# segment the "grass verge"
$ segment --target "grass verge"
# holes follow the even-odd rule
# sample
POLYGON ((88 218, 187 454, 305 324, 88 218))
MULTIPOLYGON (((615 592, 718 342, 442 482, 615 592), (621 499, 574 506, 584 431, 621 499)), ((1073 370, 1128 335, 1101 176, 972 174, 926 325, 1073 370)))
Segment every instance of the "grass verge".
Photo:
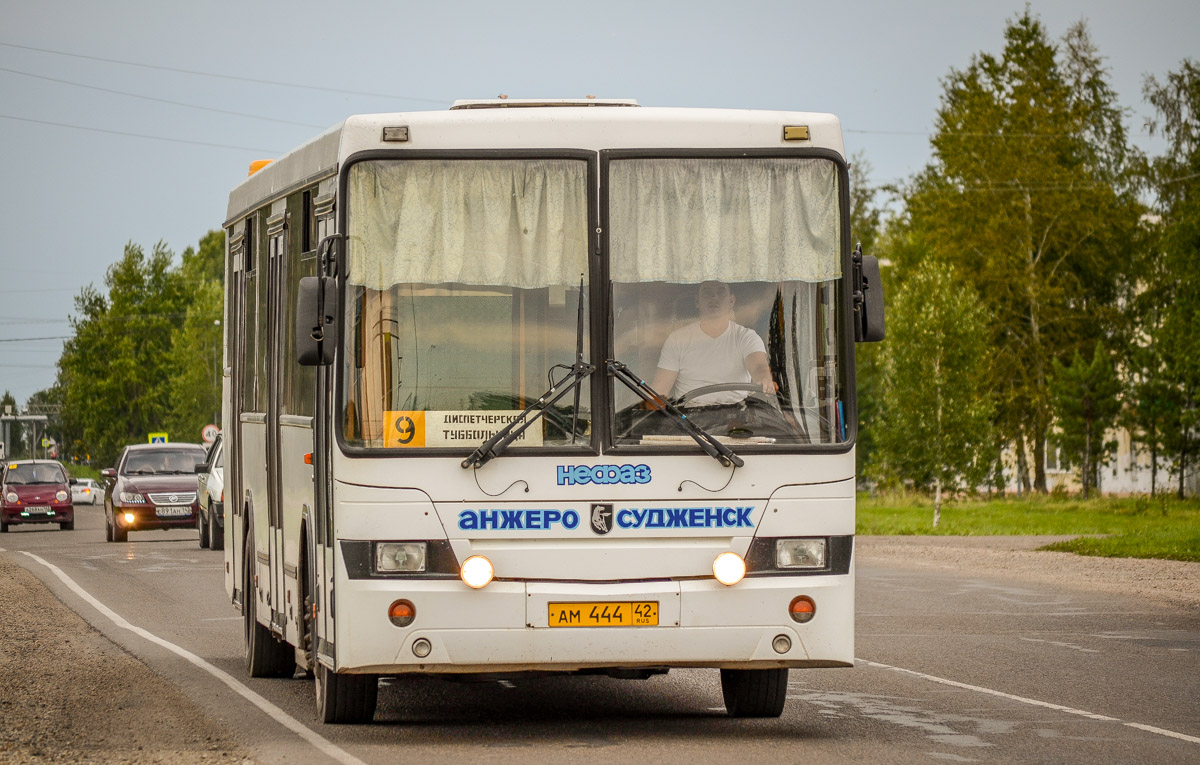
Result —
POLYGON ((865 535, 1097 535, 1047 545, 1042 548, 1103 557, 1136 557, 1200 562, 1200 498, 1178 499, 1173 496, 1103 497, 1087 500, 1049 496, 1029 498, 969 499, 943 502, 939 527, 932 528, 933 498, 917 495, 858 495, 857 533, 865 535))

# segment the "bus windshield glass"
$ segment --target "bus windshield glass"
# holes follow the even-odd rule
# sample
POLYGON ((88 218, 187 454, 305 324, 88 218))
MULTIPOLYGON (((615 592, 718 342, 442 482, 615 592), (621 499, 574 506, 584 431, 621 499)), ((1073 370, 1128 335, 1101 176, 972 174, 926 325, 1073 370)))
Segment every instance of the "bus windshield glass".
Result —
MULTIPOLYGON (((346 202, 348 229, 341 423, 343 441, 348 447, 371 449, 472 449, 507 425, 551 387, 567 376, 587 338, 588 167, 585 160, 559 158, 475 159, 415 159, 360 160, 348 169, 346 202)), ((586 381, 552 406, 511 444, 511 449, 590 445, 590 395, 586 381)))
MULTIPOLYGON (((721 441, 734 445, 789 446, 838 444, 847 440, 840 312, 843 244, 839 166, 825 158, 799 157, 623 158, 610 161, 608 189, 613 309, 613 355, 694 424, 721 441)), ((614 439, 617 444, 670 448, 693 447, 696 442, 680 427, 679 416, 625 386, 613 386, 614 439)))

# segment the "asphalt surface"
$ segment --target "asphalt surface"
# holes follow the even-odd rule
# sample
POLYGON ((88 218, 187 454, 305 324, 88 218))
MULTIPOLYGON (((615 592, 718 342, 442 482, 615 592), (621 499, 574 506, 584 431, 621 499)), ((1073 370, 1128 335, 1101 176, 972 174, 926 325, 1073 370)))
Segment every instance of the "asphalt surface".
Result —
POLYGON ((315 722, 311 680, 250 680, 242 668, 242 621, 223 593, 222 553, 198 549, 193 531, 141 532, 120 544, 104 543, 102 511, 84 507, 72 533, 49 527, 17 528, 0 538, 0 563, 23 568, 0 593, 0 606, 39 603, 37 614, 8 615, 0 629, 0 712, 41 710, 38 724, 53 734, 34 739, 0 731, 0 758, 6 761, 189 762, 252 760, 265 763, 483 760, 489 762, 662 761, 974 762, 1151 763, 1200 762, 1200 609, 1185 603, 1116 594, 1083 581, 1033 581, 970 566, 970 557, 941 566, 937 543, 911 556, 872 556, 870 539, 859 540, 856 669, 791 671, 788 707, 778 720, 734 720, 724 716, 716 670, 684 670, 641 681, 591 677, 545 677, 468 684, 421 678, 385 680, 373 725, 325 726, 315 722), (112 709, 119 687, 154 693, 152 709, 112 709), (92 690, 77 681, 101 669, 114 675, 92 690), (64 686, 78 689, 66 705, 55 706, 49 696, 64 686), (142 721, 137 744, 128 747, 130 716, 142 721), (49 650, 67 640, 80 655, 49 650))

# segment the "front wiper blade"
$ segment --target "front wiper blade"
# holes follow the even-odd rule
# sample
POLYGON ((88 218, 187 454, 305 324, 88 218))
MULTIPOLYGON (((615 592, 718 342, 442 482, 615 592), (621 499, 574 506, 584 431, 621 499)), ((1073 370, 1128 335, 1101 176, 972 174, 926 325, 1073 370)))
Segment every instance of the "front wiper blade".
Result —
POLYGON ((531 425, 561 398, 581 384, 582 380, 593 372, 595 367, 578 359, 572 366, 561 365, 569 370, 568 374, 554 384, 531 405, 500 431, 477 447, 461 464, 462 468, 480 467, 499 455, 531 425))
POLYGON ((607 366, 609 373, 636 393, 655 408, 665 412, 671 417, 696 441, 703 451, 724 466, 732 465, 743 467, 745 462, 727 446, 719 441, 712 435, 698 426, 675 406, 643 380, 632 373, 624 363, 609 359, 607 366))

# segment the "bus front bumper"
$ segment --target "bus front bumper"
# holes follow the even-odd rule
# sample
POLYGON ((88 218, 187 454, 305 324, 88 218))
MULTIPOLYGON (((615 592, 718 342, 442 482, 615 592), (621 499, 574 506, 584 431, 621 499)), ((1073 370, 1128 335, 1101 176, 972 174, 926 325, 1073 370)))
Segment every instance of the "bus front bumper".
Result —
POLYGON ((339 598, 338 635, 347 637, 336 649, 338 671, 387 674, 564 671, 598 668, 675 667, 753 668, 853 666, 854 575, 749 577, 729 588, 711 579, 642 582, 586 583, 496 581, 476 592, 456 580, 361 580, 343 583, 339 598), (656 603, 657 626, 550 626, 551 604, 656 603), (412 602, 417 614, 412 624, 402 629, 387 620, 388 607, 399 598, 412 602), (791 601, 802 594, 816 602, 816 613, 808 623, 798 623, 788 614, 791 601))

